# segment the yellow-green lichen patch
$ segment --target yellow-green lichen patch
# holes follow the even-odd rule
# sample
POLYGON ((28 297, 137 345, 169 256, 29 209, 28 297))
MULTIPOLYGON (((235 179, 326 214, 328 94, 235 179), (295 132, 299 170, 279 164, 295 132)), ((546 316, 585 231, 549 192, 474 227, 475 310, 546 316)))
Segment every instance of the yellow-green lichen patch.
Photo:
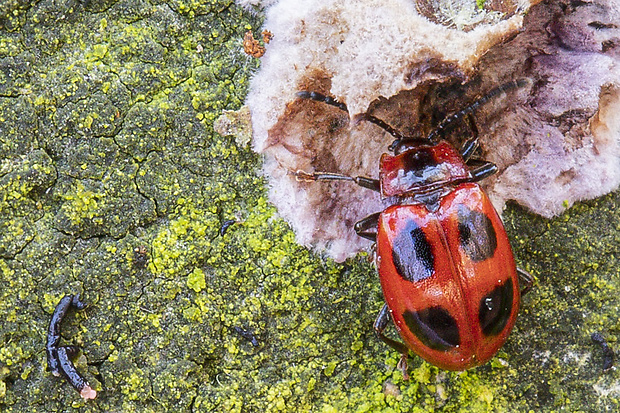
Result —
MULTIPOLYGON (((82 407, 85 403, 64 382, 45 373, 42 346, 50 311, 64 294, 82 292, 89 307, 75 316, 71 311, 62 328, 67 344, 80 345, 89 364, 77 363, 91 383, 98 383, 93 375, 100 374, 106 387, 96 387, 105 401, 100 409, 126 411, 184 411, 191 403, 196 382, 207 380, 205 369, 193 370, 191 359, 205 366, 218 359, 219 340, 203 339, 222 335, 218 320, 197 330, 197 321, 183 322, 183 310, 195 306, 203 316, 217 313, 205 295, 194 298, 182 280, 195 269, 202 270, 210 238, 216 235, 220 217, 201 220, 206 210, 231 215, 242 209, 233 204, 232 186, 224 188, 213 175, 225 171, 221 181, 234 182, 231 172, 256 168, 256 158, 234 163, 223 169, 203 170, 201 163, 211 167, 225 149, 228 158, 238 153, 221 144, 205 152, 210 138, 188 103, 186 84, 195 66, 218 64, 202 27, 215 26, 215 20, 233 16, 247 22, 240 9, 193 19, 174 13, 169 4, 149 5, 132 2, 104 2, 84 2, 70 8, 43 3, 27 7, 32 18, 16 36, 0 29, 0 47, 6 52, 0 82, 1 155, 4 160, 0 190, 3 197, 4 234, 0 301, 5 320, 0 326, 3 359, 0 366, 11 365, 3 375, 2 411, 59 411, 67 406, 82 407), (139 165, 157 152, 164 154, 163 169, 187 174, 156 182, 139 165), (202 159, 194 162, 183 151, 191 150, 202 159), (181 206, 180 199, 195 207, 193 212, 181 206), (154 261, 164 270, 149 271, 154 261), (167 256, 157 248, 171 246, 167 256), (174 267, 179 273, 166 274, 167 267, 174 267), (167 242, 157 235, 174 234, 167 242), (136 259, 136 249, 147 251, 136 259), (173 264, 174 249, 181 251, 173 264), (161 220, 151 228, 157 213, 161 220), (210 182, 213 189, 201 192, 210 182), (151 397, 151 384, 158 394, 151 397)), ((219 96, 222 108, 243 98, 230 93, 243 93, 229 83, 221 90, 233 97, 219 96)), ((14 21, 13 30, 20 30, 20 6, 12 16, 0 16, 3 22, 14 21)), ((235 38, 231 22, 219 29, 219 39, 235 38)), ((250 176, 238 188, 262 182, 255 176, 250 176)), ((233 65, 226 66, 239 77, 248 76, 233 65)), ((214 3, 215 11, 231 6, 214 3)))
POLYGON ((206 287, 205 276, 204 272, 201 269, 197 268, 188 275, 187 282, 188 287, 196 292, 200 292, 202 290, 206 287))
POLYGON ((59 180, 56 190, 62 204, 56 215, 57 227, 65 232, 86 237, 108 234, 118 238, 125 235, 129 230, 152 221, 154 217, 154 202, 141 194, 134 181, 138 165, 126 161, 120 168, 113 170, 101 170, 100 168, 118 159, 119 154, 107 145, 113 144, 111 140, 101 138, 89 144, 79 144, 66 155, 80 164, 59 168, 59 180), (78 165, 86 165, 85 169, 78 165))
POLYGON ((52 185, 56 179, 56 171, 49 156, 44 151, 33 151, 24 156, 19 156, 14 159, 5 159, 0 167, 2 175, 0 181, 0 255, 7 257, 14 255, 33 239, 35 230, 32 223, 43 215, 43 203, 32 200, 32 194, 44 191, 52 185))
MULTIPOLYGON (((13 73, 9 73, 7 77, 12 81, 5 79, 0 82, 0 129, 0 152, 2 159, 12 159, 20 156, 24 156, 34 149, 34 143, 36 142, 37 120, 35 109, 28 95, 17 96, 17 92, 27 85, 16 85, 13 81, 21 76, 27 76, 27 72, 20 75, 14 71, 25 71, 31 62, 28 59, 14 62, 15 67, 11 69, 13 73), (9 95, 15 93, 16 97, 6 97, 9 95)), ((4 75, 0 73, 0 77, 4 75)))

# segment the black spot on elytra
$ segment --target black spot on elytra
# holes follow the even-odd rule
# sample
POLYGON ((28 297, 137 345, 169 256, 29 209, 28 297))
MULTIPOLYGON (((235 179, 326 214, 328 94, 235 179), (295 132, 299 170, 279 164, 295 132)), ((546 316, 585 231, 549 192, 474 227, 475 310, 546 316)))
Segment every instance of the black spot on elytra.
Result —
POLYGON ((406 280, 412 282, 417 282, 425 279, 433 275, 434 271, 434 259, 431 246, 426 237, 422 229, 412 220, 408 220, 406 227, 396 235, 393 241, 392 252, 393 262, 399 274, 406 280))
POLYGON ((478 262, 483 261, 493 256, 497 247, 497 243, 496 232, 490 219, 482 212, 472 210, 464 205, 458 205, 458 227, 461 245, 468 257, 473 261, 478 262))
POLYGON ((406 324, 410 331, 425 345, 435 350, 445 351, 456 346, 460 345, 460 336, 456 320, 450 315, 448 311, 441 307, 435 306, 419 311, 407 311, 403 313, 403 317, 406 324))
POLYGON ((504 329, 511 315, 514 296, 514 291, 512 279, 510 279, 505 283, 497 287, 481 300, 479 308, 479 318, 480 326, 484 335, 489 336, 499 335, 504 329))

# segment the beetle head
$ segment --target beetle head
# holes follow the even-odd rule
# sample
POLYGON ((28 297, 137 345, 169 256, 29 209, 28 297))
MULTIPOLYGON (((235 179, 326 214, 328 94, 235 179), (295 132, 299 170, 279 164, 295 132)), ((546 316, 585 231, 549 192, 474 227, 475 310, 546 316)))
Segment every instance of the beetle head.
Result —
POLYGON ((418 148, 423 147, 433 146, 434 143, 430 140, 425 138, 413 137, 407 137, 402 139, 395 139, 392 143, 388 148, 391 151, 396 155, 398 155, 410 150, 418 148))

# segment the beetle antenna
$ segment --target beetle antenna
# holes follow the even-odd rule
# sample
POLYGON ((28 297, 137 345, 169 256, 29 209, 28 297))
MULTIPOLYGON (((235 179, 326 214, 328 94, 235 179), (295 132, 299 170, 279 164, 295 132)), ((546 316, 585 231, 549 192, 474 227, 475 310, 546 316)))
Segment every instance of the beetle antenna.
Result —
MULTIPOLYGON (((384 121, 372 115, 365 113, 357 115, 354 119, 355 123, 359 123, 361 121, 366 121, 374 124, 383 129, 395 138, 395 143, 407 137, 400 133, 384 121)), ((348 112, 346 104, 342 103, 331 97, 317 92, 307 91, 300 91, 296 93, 296 96, 304 99, 308 99, 321 102, 338 108, 343 111, 348 112)))
POLYGON ((384 121, 372 115, 365 113, 357 115, 354 119, 356 123, 362 121, 367 121, 374 124, 378 126, 387 132, 395 138, 395 142, 399 141, 403 139, 407 138, 407 136, 403 135, 384 121))
POLYGON ((531 79, 523 78, 508 82, 497 87, 488 92, 488 93, 463 109, 448 116, 441 121, 434 130, 430 132, 426 139, 432 142, 436 141, 437 136, 444 131, 447 126, 470 114, 496 96, 509 92, 509 91, 523 87, 531 83, 531 79))
POLYGON ((347 108, 346 104, 339 102, 335 99, 329 96, 324 95, 320 93, 311 91, 300 91, 296 93, 296 97, 297 96, 304 99, 308 99, 325 103, 332 106, 336 107, 343 111, 348 112, 348 108, 347 108))

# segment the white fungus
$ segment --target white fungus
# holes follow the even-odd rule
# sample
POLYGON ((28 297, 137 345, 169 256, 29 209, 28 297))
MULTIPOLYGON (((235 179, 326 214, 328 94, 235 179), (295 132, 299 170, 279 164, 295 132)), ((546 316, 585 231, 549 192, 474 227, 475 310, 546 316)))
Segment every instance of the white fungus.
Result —
MULTIPOLYGON (((296 170, 333 172, 377 178, 379 158, 391 141, 391 137, 375 125, 348 121, 368 110, 404 134, 426 134, 438 120, 434 118, 458 110, 497 85, 518 78, 530 78, 531 86, 493 100, 474 114, 484 158, 497 164, 500 173, 482 182, 499 211, 507 200, 514 200, 546 218, 556 215, 578 200, 593 198, 618 188, 620 180, 620 12, 617 0, 596 0, 592 3, 560 1, 521 5, 501 16, 494 12, 459 25, 447 18, 429 19, 421 15, 412 0, 285 0, 261 2, 266 14, 265 28, 275 35, 262 59, 260 72, 254 77, 246 102, 251 111, 254 149, 265 156, 264 171, 270 182, 270 198, 284 218, 290 222, 300 243, 325 251, 340 261, 371 245, 352 231, 355 221, 384 208, 378 194, 348 182, 328 183, 298 183, 292 173, 296 170), (298 90, 312 90, 334 97, 348 106, 350 115, 326 104, 297 98, 298 90)), ((468 128, 459 124, 456 145, 468 128)), ((238 1, 245 6, 256 6, 260 1, 238 1)))

